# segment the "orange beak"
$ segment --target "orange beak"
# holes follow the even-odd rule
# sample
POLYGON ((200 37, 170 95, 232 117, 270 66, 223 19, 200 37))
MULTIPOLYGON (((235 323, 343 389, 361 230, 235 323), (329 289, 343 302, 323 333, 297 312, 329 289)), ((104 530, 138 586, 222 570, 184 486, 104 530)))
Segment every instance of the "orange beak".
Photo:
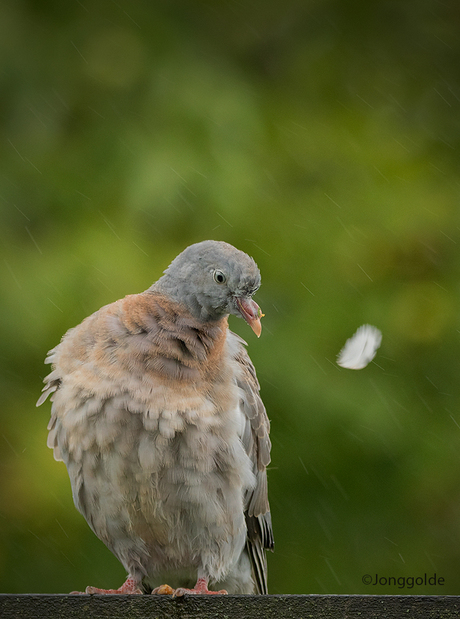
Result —
POLYGON ((260 320, 264 315, 261 310, 259 306, 252 299, 243 297, 235 297, 236 303, 241 314, 244 319, 255 333, 258 338, 261 334, 262 326, 260 320))

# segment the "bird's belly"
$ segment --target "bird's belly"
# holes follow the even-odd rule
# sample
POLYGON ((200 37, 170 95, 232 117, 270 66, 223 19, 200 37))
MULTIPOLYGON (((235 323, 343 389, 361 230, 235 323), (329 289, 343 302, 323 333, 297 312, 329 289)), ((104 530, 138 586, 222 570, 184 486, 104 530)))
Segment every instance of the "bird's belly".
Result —
POLYGON ((71 480, 75 503, 97 535, 132 573, 135 564, 146 576, 161 570, 204 566, 212 574, 223 574, 230 564, 236 560, 244 544, 246 533, 243 503, 244 492, 254 484, 252 465, 239 439, 239 408, 220 415, 191 411, 161 411, 155 416, 146 411, 132 412, 122 411, 122 424, 110 403, 106 402, 96 420, 86 419, 80 426, 80 432, 95 439, 76 458, 66 446, 62 447, 71 480), (111 436, 112 440, 107 445, 96 437, 111 436), (102 432, 101 423, 106 427, 102 432))

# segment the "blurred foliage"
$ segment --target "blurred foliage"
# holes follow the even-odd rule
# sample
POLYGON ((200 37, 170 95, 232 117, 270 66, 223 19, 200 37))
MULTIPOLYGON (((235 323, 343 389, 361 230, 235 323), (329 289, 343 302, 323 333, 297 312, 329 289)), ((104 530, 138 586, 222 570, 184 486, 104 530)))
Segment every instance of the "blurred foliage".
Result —
POLYGON ((456 1, 418 0, 296 0, 259 2, 108 0, 61 2, 54 0, 3 0, 0 10, 0 151, 1 277, 0 590, 4 592, 65 592, 91 585, 114 587, 123 582, 124 570, 93 534, 73 506, 65 466, 54 462, 45 442, 49 408, 34 409, 47 370, 42 361, 64 332, 104 304, 148 287, 183 247, 206 238, 223 239, 254 256, 262 271, 263 286, 256 297, 266 315, 262 337, 258 342, 243 322, 232 318, 230 326, 247 339, 272 424, 273 458, 270 473, 270 491, 277 550, 269 559, 271 593, 391 593, 458 594, 460 586, 460 391, 457 382, 459 349, 460 43, 460 6, 456 1), (358 373, 337 367, 334 358, 348 337, 363 323, 373 323, 383 331, 383 343, 374 363, 358 373), (435 573, 445 578, 445 586, 404 588, 363 585, 362 575, 416 576, 435 573))

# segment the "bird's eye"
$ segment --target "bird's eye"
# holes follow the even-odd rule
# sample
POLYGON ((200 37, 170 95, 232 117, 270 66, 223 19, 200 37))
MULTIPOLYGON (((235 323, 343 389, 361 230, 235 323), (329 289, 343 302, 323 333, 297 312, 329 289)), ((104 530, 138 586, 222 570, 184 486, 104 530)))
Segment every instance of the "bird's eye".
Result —
POLYGON ((226 282, 226 277, 224 273, 220 270, 215 270, 213 274, 214 281, 219 284, 222 284, 226 282))

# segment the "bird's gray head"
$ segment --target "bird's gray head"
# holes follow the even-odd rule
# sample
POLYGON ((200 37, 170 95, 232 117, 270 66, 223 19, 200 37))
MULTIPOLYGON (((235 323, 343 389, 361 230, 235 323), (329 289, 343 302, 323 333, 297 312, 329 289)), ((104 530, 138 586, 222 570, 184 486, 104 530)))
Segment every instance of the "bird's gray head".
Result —
POLYGON ((159 280, 150 289, 166 294, 175 301, 184 304, 195 317, 206 322, 215 321, 230 313, 244 318, 258 337, 261 331, 260 320, 262 313, 258 305, 252 300, 252 296, 258 289, 261 282, 259 269, 251 257, 227 243, 208 240, 189 246, 175 258, 159 280))

